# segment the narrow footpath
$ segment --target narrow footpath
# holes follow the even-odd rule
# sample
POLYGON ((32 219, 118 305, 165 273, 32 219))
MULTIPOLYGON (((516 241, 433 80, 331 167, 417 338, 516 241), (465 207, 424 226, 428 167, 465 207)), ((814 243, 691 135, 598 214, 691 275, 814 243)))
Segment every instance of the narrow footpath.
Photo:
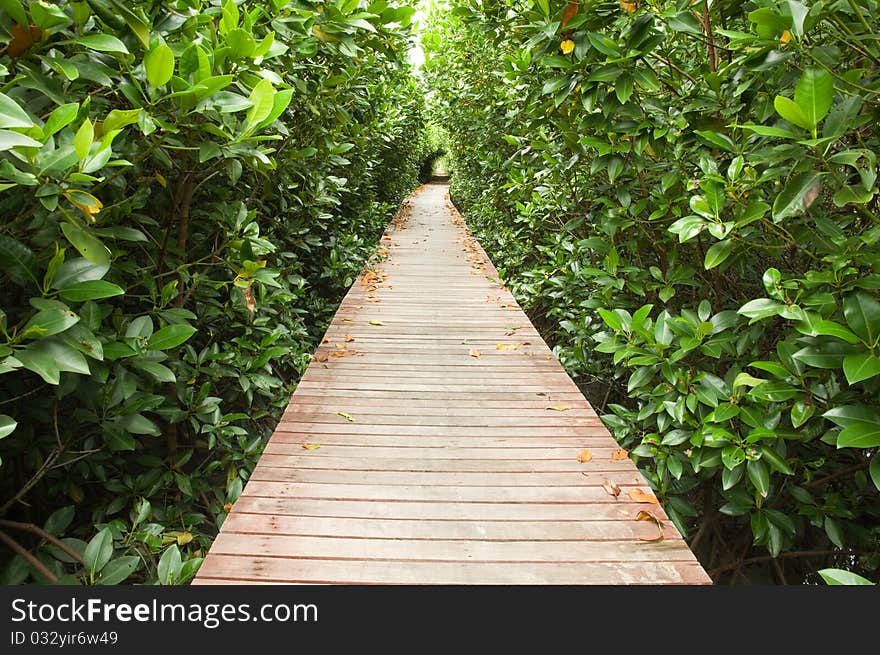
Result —
POLYGON ((342 303, 241 497, 232 508, 194 584, 264 583, 397 584, 706 584, 711 582, 627 455, 621 450, 498 277, 498 273, 449 201, 447 185, 432 184, 415 191, 383 238, 374 264, 357 280, 342 303))

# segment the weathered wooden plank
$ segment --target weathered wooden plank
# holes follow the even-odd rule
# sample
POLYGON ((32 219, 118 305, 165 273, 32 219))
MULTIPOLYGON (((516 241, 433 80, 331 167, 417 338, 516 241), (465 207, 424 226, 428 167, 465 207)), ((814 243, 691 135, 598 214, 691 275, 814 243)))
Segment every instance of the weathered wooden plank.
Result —
POLYGON ((583 540, 561 541, 502 541, 423 539, 343 539, 332 537, 297 536, 268 534, 241 534, 223 532, 214 543, 211 550, 218 554, 299 559, 398 560, 473 562, 510 562, 514 563, 553 562, 571 563, 652 561, 658 559, 669 562, 692 562, 692 553, 682 541, 593 541, 583 540))
POLYGON ((578 471, 559 473, 522 472, 518 473, 490 472, 441 472, 374 470, 315 470, 273 466, 260 462, 249 479, 254 480, 277 482, 325 483, 380 485, 465 486, 489 486, 566 487, 601 486, 610 481, 626 488, 645 484, 639 473, 630 471, 594 473, 585 474, 578 471))
MULTIPOLYGON (((224 522, 224 533, 317 536, 358 539, 397 539, 507 541, 608 541, 647 540, 657 538, 659 531, 653 522, 609 520, 601 521, 488 521, 385 519, 333 517, 285 516, 251 514, 232 512, 224 522)), ((681 541, 681 537, 670 521, 663 521, 664 539, 681 541)))
POLYGON ((250 583, 257 582, 361 584, 548 584, 561 585, 584 584, 594 585, 611 584, 704 584, 709 580, 697 562, 602 562, 567 564, 540 562, 517 567, 504 563, 432 562, 407 562, 405 566, 398 562, 371 562, 317 559, 305 560, 288 560, 277 558, 252 558, 219 554, 206 560, 199 575, 200 580, 222 579, 228 582, 250 583))
MULTIPOLYGON (((480 522, 495 521, 582 521, 605 520, 634 521, 639 511, 644 510, 646 505, 629 502, 628 498, 614 502, 569 504, 552 503, 479 503, 412 501, 353 500, 280 497, 274 498, 244 495, 235 503, 233 511, 254 514, 274 515, 398 519, 469 520, 480 522)), ((665 513, 656 507, 650 511, 663 521, 667 519, 665 513)))

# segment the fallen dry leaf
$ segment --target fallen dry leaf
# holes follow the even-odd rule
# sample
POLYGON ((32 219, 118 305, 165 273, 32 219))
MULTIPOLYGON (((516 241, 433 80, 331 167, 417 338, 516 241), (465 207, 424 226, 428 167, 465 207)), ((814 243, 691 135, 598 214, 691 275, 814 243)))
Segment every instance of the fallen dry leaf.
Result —
POLYGON ((323 337, 322 339, 322 343, 327 343, 329 342, 329 338, 327 337, 323 337))
POLYGON ((345 412, 338 412, 336 414, 344 418, 348 421, 351 422, 355 422, 355 418, 349 414, 345 412))
POLYGON ((548 406, 545 408, 548 410, 552 410, 561 412, 570 410, 571 408, 570 406, 562 404, 558 404, 554 405, 548 406))
POLYGON ((319 444, 311 443, 302 443, 302 448, 309 450, 315 450, 321 447, 319 444))
POLYGON ((328 356, 326 355, 321 354, 317 354, 313 356, 315 360, 322 363, 328 361, 328 356))
POLYGON ((496 350, 516 350, 520 348, 520 347, 525 344, 521 343, 510 344, 506 343, 500 343, 496 345, 496 350))
POLYGON ((471 357, 478 358, 480 357, 480 351, 477 349, 473 348, 469 350, 469 354, 471 357))
POLYGON ((342 318, 343 322, 354 322, 354 319, 348 318, 342 318))
POLYGON ((344 339, 347 343, 355 341, 355 339, 353 336, 349 335, 345 335, 344 339))
POLYGON ((378 326, 382 326, 385 324, 381 321, 377 320, 371 320, 367 322, 371 325, 378 326))
POLYGON ((653 542, 662 541, 664 536, 663 533, 663 526, 661 521, 656 516, 649 512, 642 510, 636 514, 635 520, 640 521, 653 521, 658 528, 658 535, 655 537, 639 537, 640 540, 644 541, 653 542))
POLYGON ((621 491, 620 487, 615 483, 606 480, 602 485, 602 488, 610 495, 616 498, 618 497, 621 491))
POLYGON ((333 352, 330 356, 334 358, 339 358, 346 357, 352 355, 357 354, 357 350, 349 350, 338 350, 333 352))
POLYGON ((611 458, 612 461, 622 461, 627 459, 629 455, 628 451, 622 448, 620 448, 612 453, 611 458))
POLYGON ((659 503, 658 499, 652 494, 644 492, 641 488, 634 488, 627 491, 627 495, 635 502, 657 504, 659 503))
POLYGON ((577 461, 584 463, 588 462, 592 460, 592 454, 590 450, 584 449, 577 457, 577 461))

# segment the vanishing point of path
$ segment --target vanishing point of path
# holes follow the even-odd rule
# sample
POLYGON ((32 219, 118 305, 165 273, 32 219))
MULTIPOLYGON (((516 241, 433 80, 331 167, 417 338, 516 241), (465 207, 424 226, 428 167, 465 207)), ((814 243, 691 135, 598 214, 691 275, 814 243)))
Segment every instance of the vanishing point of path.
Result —
POLYGON ((358 279, 342 303, 241 497, 230 512, 194 583, 563 584, 704 584, 710 581, 630 459, 625 456, 510 294, 497 280, 497 272, 449 202, 447 186, 435 184, 418 189, 382 239, 378 263, 358 279))

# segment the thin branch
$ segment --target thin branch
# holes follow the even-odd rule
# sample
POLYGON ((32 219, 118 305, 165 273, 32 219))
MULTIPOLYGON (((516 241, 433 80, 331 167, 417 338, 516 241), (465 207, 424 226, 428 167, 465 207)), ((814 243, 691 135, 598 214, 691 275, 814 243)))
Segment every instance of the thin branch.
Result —
POLYGON ((4 532, 0 531, 0 540, 4 543, 13 551, 22 557, 31 566, 52 583, 54 584, 58 582, 58 578, 41 562, 32 554, 4 532))
POLYGON ((15 530, 34 534, 53 544, 63 551, 80 564, 84 563, 81 555, 69 546, 33 523, 24 523, 13 521, 0 519, 0 526, 15 530))

